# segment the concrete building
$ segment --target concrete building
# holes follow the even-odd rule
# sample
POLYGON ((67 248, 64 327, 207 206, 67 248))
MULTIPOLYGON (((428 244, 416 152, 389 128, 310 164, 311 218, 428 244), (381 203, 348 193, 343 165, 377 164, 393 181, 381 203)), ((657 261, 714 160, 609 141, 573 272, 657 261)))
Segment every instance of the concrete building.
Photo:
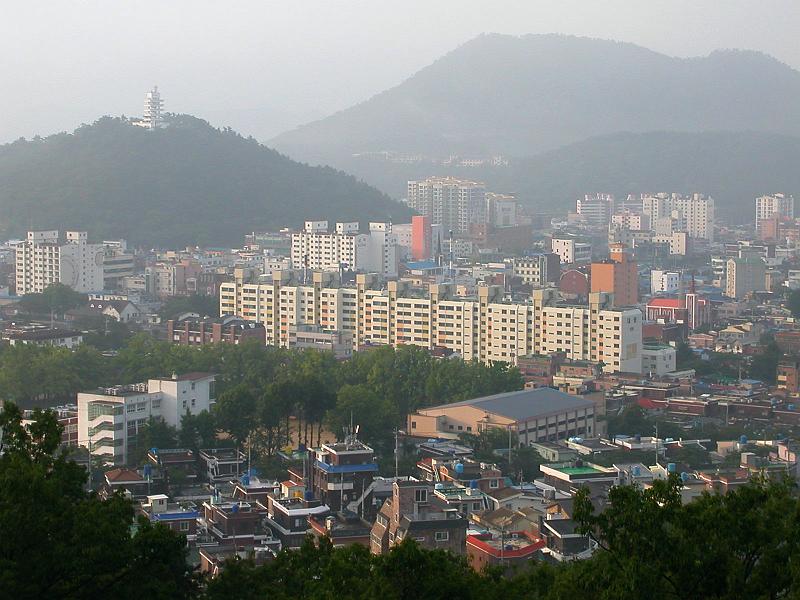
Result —
POLYGON ((321 351, 332 352, 337 359, 344 360, 352 357, 353 347, 353 337, 351 332, 347 331, 328 330, 316 325, 301 324, 289 326, 288 347, 299 349, 315 349, 321 351))
POLYGON ((320 448, 312 450, 310 482, 314 498, 329 506, 333 512, 341 512, 351 506, 358 511, 362 509, 365 501, 370 493, 373 480, 378 471, 378 466, 373 449, 358 440, 354 434, 349 434, 342 443, 322 444, 320 448))
POLYGON ((552 253, 540 253, 529 256, 514 259, 513 264, 513 273, 515 277, 519 277, 524 283, 536 286, 545 286, 550 283, 557 284, 561 276, 560 261, 559 255, 552 253))
POLYGON ((486 206, 486 223, 491 226, 496 228, 513 227, 518 224, 517 215, 517 202, 516 197, 512 195, 485 192, 486 206))
POLYGON ((377 273, 387 276, 396 276, 398 272, 399 249, 396 236, 392 234, 391 223, 370 223, 369 233, 360 233, 358 223, 337 223, 333 232, 328 232, 328 221, 306 221, 302 232, 292 234, 291 257, 291 268, 327 271, 338 271, 342 269, 377 273))
POLYGON ((583 219, 586 225, 594 227, 604 227, 609 224, 611 217, 614 213, 614 196, 606 193, 598 193, 591 195, 585 195, 583 199, 579 198, 576 202, 576 211, 583 219))
POLYGON ((235 344, 252 339, 258 340, 261 344, 265 344, 265 330, 263 325, 231 316, 219 318, 203 317, 194 313, 186 315, 181 315, 176 319, 167 321, 167 340, 177 345, 198 346, 223 342, 235 344))
POLYGON ((435 284, 419 287, 406 280, 384 282, 370 275, 357 274, 355 287, 341 287, 334 273, 314 273, 310 284, 299 284, 291 272, 274 273, 272 283, 231 282, 222 284, 220 292, 220 312, 265 324, 267 344, 287 346, 291 325, 314 325, 329 330, 351 332, 355 349, 367 345, 417 345, 431 350, 443 348, 459 354, 466 360, 516 362, 517 357, 562 351, 571 359, 602 361, 607 371, 638 372, 641 367, 641 310, 634 308, 616 308, 608 294, 590 294, 588 305, 570 306, 559 304, 557 290, 536 289, 528 302, 504 302, 502 285, 478 287, 474 296, 458 295, 455 284, 435 284))
POLYGON ((592 436, 596 433, 595 402, 548 388, 537 388, 510 392, 421 409, 407 417, 407 431, 412 435, 420 437, 456 437, 460 434, 469 433, 477 434, 485 430, 493 428, 511 432, 515 445, 529 445, 534 442, 562 440, 577 436, 592 436))
POLYGON ((743 258, 734 257, 727 260, 727 269, 725 295, 731 298, 742 299, 752 292, 764 290, 766 283, 766 265, 760 257, 747 253, 743 258))
POLYGON ((642 373, 648 374, 652 376, 660 376, 676 371, 676 349, 671 346, 663 344, 651 344, 645 343, 642 349, 642 373))
POLYGON ((486 223, 486 186, 481 182, 462 180, 450 177, 432 177, 425 180, 408 182, 407 202, 409 207, 421 215, 429 217, 432 225, 441 225, 445 231, 452 231, 457 234, 468 234, 471 224, 486 223))
POLYGON ((413 480, 395 481, 392 488, 392 496, 384 502, 378 513, 370 534, 370 552, 378 555, 385 554, 407 537, 414 539, 421 547, 432 550, 439 549, 448 550, 456 554, 464 554, 466 547, 466 532, 468 521, 455 508, 451 508, 434 494, 434 484, 413 480))
POLYGON ((782 193, 771 194, 756 198, 755 205, 755 220, 757 232, 761 233, 762 221, 776 217, 779 219, 794 219, 794 200, 793 196, 782 193))
POLYGON ((562 237, 554 236, 551 241, 551 246, 552 252, 559 255, 562 264, 576 264, 587 263, 591 261, 592 253, 592 249, 591 244, 580 242, 572 237, 562 237))
POLYGON ((712 197, 697 193, 686 196, 675 193, 659 193, 642 195, 643 214, 648 215, 652 225, 656 226, 660 219, 674 219, 675 223, 670 228, 670 234, 674 231, 686 231, 690 237, 712 241, 714 236, 715 203, 712 197))
POLYGON ((624 244, 614 244, 609 247, 610 255, 608 260, 592 263, 590 280, 592 292, 602 292, 614 294, 614 303, 619 306, 630 306, 638 304, 638 271, 636 262, 632 259, 624 244))
POLYGON ((104 289, 109 290, 121 289, 124 278, 134 276, 136 271, 134 254, 127 251, 125 240, 115 240, 113 241, 103 241, 103 245, 105 250, 103 262, 104 278, 104 289))
POLYGON ((144 105, 143 117, 141 123, 143 127, 150 129, 155 129, 160 128, 163 124, 163 115, 162 117, 164 102, 156 85, 154 88, 146 93, 144 105))
POLYGON ((430 259, 433 255, 431 222, 429 216, 420 215, 412 216, 412 241, 411 252, 413 260, 417 261, 430 259))
POLYGON ((20 345, 47 346, 67 348, 72 349, 80 345, 83 341, 83 335, 80 331, 43 327, 26 327, 20 328, 6 329, 2 335, 2 339, 7 341, 11 346, 20 345))
POLYGON ((650 230, 650 221, 649 216, 644 214, 626 211, 624 212, 618 212, 612 215, 611 219, 611 223, 631 231, 646 231, 650 230))
POLYGON ((681 281, 681 276, 680 272, 659 270, 651 270, 651 294, 674 294, 679 290, 681 281))
POLYGON ((15 247, 16 292, 19 296, 31 293, 41 293, 49 286, 55 283, 62 283, 79 292, 86 292, 102 290, 104 286, 104 248, 102 244, 87 244, 87 232, 67 231, 65 240, 61 240, 57 229, 47 231, 28 231, 26 240, 17 243, 15 247))
POLYGON ((114 465, 127 464, 137 447, 137 439, 140 431, 150 418, 160 419, 174 427, 180 429, 182 416, 188 412, 194 414, 210 410, 215 401, 214 384, 214 375, 206 373, 189 373, 171 378, 151 379, 143 383, 105 388, 92 392, 78 394, 78 432, 79 444, 87 448, 92 455, 114 465))

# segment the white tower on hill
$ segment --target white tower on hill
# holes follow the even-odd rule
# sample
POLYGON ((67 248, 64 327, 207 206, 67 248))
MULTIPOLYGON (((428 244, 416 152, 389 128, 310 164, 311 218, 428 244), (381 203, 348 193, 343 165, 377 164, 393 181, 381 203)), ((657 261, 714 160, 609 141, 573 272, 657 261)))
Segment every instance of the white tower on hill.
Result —
POLYGON ((155 129, 162 126, 162 119, 163 101, 156 85, 152 90, 146 93, 143 117, 143 126, 151 129, 155 129))

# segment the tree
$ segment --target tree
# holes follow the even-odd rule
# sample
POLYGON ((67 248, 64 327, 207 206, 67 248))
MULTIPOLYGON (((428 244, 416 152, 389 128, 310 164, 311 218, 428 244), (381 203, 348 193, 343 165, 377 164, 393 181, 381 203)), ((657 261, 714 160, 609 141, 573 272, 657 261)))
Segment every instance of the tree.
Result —
POLYGON ((336 407, 328 412, 326 420, 329 429, 339 437, 343 435, 343 428, 352 423, 360 426, 360 436, 374 445, 383 445, 387 444, 393 429, 399 422, 399 416, 395 407, 386 399, 382 398, 365 384, 355 385, 347 384, 341 387, 337 395, 336 407))
POLYGON ((12 403, 7 403, 0 415, 0 428, 3 432, 0 460, 0 587, 3 597, 71 599, 114 596, 125 600, 144 597, 161 598, 190 598, 197 593, 197 583, 186 563, 185 539, 161 525, 153 525, 140 518, 135 534, 130 534, 135 512, 131 502, 118 494, 105 502, 83 492, 86 471, 59 452, 61 429, 53 412, 35 411, 31 426, 22 426, 20 410, 12 403))
POLYGON ((219 316, 219 297, 206 295, 193 294, 188 296, 182 296, 171 298, 164 303, 159 311, 159 315, 163 321, 174 319, 178 316, 184 313, 197 313, 202 317, 206 316, 215 317, 219 316))
POLYGON ((788 296, 787 307, 791 311, 792 315, 796 318, 800 317, 800 290, 792 290, 788 296))
POLYGON ((160 418, 150 417, 138 433, 136 444, 136 450, 132 453, 133 465, 140 464, 144 459, 148 451, 152 448, 162 449, 169 448, 175 448, 177 444, 177 432, 175 427, 170 425, 160 418))
POLYGON ((225 392, 220 394, 214 407, 214 417, 219 428, 228 433, 238 446, 245 442, 248 436, 257 427, 257 418, 256 414, 257 404, 253 391, 246 384, 239 384, 225 392))
POLYGON ((25 312, 32 314, 48 315, 52 312, 56 314, 61 314, 70 309, 84 305, 88 299, 86 294, 76 292, 70 287, 60 283, 53 283, 46 288, 42 293, 25 294, 20 300, 20 308, 25 312))

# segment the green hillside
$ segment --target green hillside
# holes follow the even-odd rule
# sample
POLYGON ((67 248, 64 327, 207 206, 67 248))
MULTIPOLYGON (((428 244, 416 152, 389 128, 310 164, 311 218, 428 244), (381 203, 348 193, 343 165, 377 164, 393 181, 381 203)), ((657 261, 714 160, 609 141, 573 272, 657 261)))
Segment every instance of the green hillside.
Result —
POLYGON ((105 117, 70 134, 65 133, 0 146, 0 229, 6 237, 19 235, 29 228, 87 229, 94 238, 124 237, 137 244, 168 246, 191 245, 240 244, 246 231, 300 225, 304 219, 401 220, 409 215, 405 208, 375 189, 340 171, 297 163, 275 151, 230 130, 219 130, 193 116, 172 116, 168 127, 152 131, 133 126, 124 119, 105 117))

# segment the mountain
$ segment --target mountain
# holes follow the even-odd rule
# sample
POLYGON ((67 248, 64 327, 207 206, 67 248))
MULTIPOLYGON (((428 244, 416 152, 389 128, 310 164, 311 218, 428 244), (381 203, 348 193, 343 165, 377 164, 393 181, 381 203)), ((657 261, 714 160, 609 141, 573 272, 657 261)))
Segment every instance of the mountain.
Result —
POLYGON ((576 199, 589 192, 612 192, 619 198, 631 193, 666 191, 690 192, 697 191, 708 193, 717 199, 717 215, 735 222, 752 220, 755 196, 780 191, 800 195, 800 137, 758 132, 649 132, 645 133, 620 133, 595 137, 528 158, 512 160, 508 166, 490 167, 445 167, 428 162, 406 164, 366 159, 352 159, 346 169, 388 193, 399 197, 405 194, 407 180, 436 175, 448 175, 485 181, 491 191, 517 194, 520 201, 535 210, 541 205, 545 211, 574 209, 576 199))
POLYGON ((124 237, 136 244, 164 246, 238 244, 249 231, 299 225, 306 219, 372 220, 403 219, 410 214, 407 209, 382 193, 348 175, 327 167, 314 167, 298 163, 229 129, 219 130, 192 116, 171 116, 167 127, 153 131, 134 126, 124 118, 105 117, 70 134, 65 133, 0 146, 0 230, 7 236, 18 236, 28 229, 83 229, 96 238, 124 237))
POLYGON ((669 57, 629 43, 555 35, 514 36, 491 34, 472 39, 398 85, 348 109, 283 134, 270 141, 274 147, 298 159, 341 166, 353 153, 389 151, 445 157, 451 154, 482 157, 494 155, 527 156, 595 136, 618 132, 751 130, 800 135, 800 73, 766 55, 750 51, 716 51, 708 56, 688 59, 669 57))

